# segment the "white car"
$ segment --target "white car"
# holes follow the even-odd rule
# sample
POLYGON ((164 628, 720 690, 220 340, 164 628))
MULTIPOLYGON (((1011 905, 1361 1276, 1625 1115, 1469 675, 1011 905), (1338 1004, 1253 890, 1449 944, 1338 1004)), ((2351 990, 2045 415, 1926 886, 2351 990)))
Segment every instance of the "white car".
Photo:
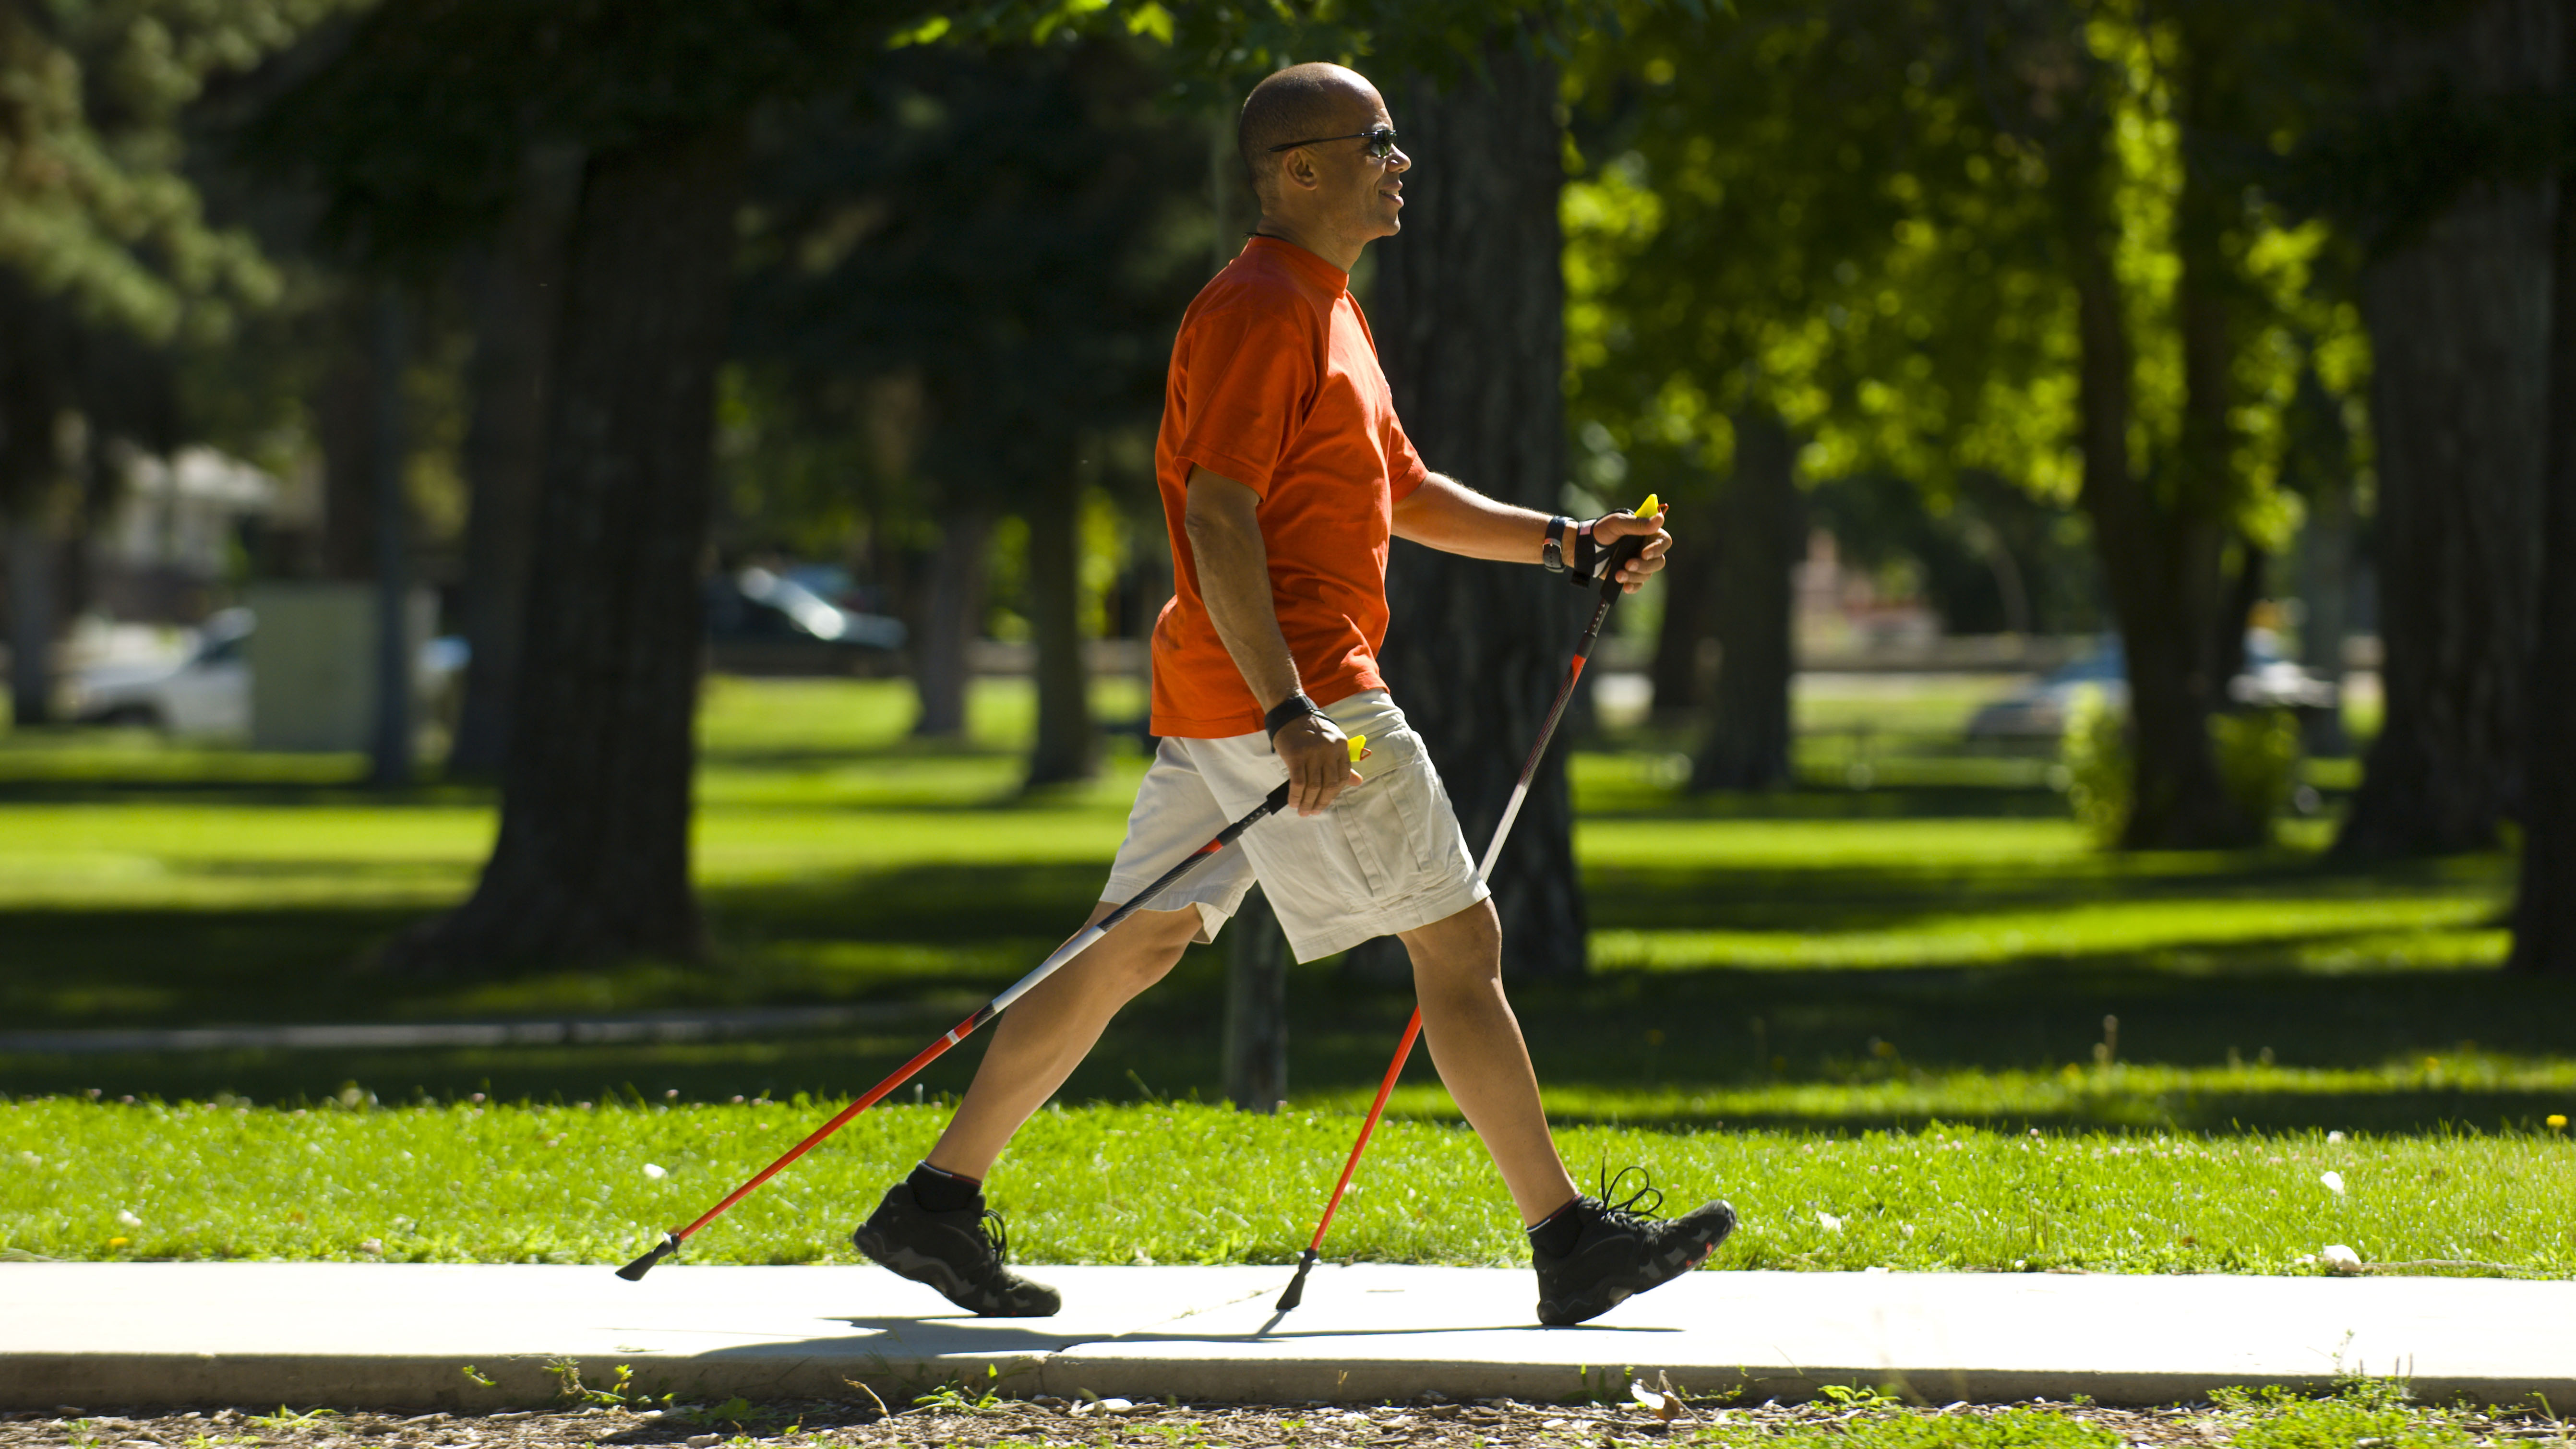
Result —
POLYGON ((103 663, 78 670, 66 684, 69 717, 84 723, 149 726, 182 735, 247 735, 250 725, 250 678, 245 646, 254 626, 250 610, 235 608, 214 613, 197 632, 193 644, 176 658, 103 663))
MULTIPOLYGON (((192 645, 174 658, 103 663, 77 671, 66 685, 69 716, 80 723, 144 726, 183 736, 248 736, 251 724, 251 675, 247 646, 257 622, 251 610, 236 607, 216 612, 196 632, 192 645)), ((423 707, 435 711, 462 678, 467 650, 462 639, 442 636, 425 642, 415 663, 414 688, 423 707)))

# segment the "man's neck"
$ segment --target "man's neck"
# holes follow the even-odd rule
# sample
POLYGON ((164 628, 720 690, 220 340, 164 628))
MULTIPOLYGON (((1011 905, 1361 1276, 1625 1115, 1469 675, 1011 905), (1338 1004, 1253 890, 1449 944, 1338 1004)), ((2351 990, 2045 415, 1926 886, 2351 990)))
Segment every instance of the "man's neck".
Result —
POLYGON ((1321 229, 1302 225, 1293 220, 1276 217, 1265 213, 1256 224, 1253 234, 1286 242, 1310 252, 1347 274, 1352 270, 1366 242, 1349 242, 1331 237, 1321 229))

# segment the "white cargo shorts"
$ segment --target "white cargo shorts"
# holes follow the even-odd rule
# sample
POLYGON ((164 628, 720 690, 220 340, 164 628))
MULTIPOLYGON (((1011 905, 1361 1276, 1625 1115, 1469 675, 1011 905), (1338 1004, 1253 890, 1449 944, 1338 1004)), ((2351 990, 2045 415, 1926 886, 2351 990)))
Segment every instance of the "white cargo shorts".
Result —
MULTIPOLYGON (((1212 942, 1257 879, 1301 963, 1342 951, 1366 940, 1431 925, 1487 897, 1447 796, 1422 742, 1385 690, 1349 696, 1324 710, 1346 734, 1366 735, 1370 757, 1356 765, 1365 783, 1345 790, 1319 816, 1301 817, 1289 810, 1267 817, 1197 870, 1147 903, 1146 909, 1171 911, 1194 905, 1202 919, 1197 941, 1212 942)), ((1214 739, 1163 739, 1139 791, 1102 899, 1122 903, 1260 804, 1287 776, 1265 733, 1214 739)))

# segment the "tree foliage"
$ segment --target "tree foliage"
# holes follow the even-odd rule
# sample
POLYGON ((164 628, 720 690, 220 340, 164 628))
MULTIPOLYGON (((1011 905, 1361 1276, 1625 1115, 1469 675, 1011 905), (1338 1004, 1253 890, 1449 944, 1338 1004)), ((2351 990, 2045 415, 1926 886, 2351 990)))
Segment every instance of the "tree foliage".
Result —
POLYGON ((0 7, 0 262, 39 294, 66 298, 85 319, 156 339, 222 335, 238 308, 273 301, 278 280, 247 233, 211 223, 187 169, 183 114, 222 74, 250 69, 338 11, 350 0, 39 0, 0 7))

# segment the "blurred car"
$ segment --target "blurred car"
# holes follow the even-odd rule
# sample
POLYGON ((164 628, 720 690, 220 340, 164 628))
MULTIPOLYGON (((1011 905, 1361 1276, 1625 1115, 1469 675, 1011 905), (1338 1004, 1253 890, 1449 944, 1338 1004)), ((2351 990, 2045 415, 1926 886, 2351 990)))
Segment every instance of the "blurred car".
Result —
POLYGON ((214 613, 195 631, 192 641, 174 657, 101 663, 75 671, 65 687, 68 716, 80 723, 150 727, 184 735, 247 734, 250 723, 249 675, 245 647, 256 622, 248 609, 233 608, 214 613))
MULTIPOLYGON (((2115 633, 2104 637, 2094 650, 1979 709, 1965 730, 1970 738, 2058 737, 2063 733, 2079 696, 2097 691, 2110 709, 2125 710, 2128 690, 2122 641, 2115 633)), ((2338 706, 2338 690, 2332 682, 2315 677, 2282 654, 2277 633, 2258 627, 2247 632, 2244 669, 2228 683, 2228 698, 2236 705, 2251 708, 2284 708, 2299 711, 2330 710, 2338 706)))
MULTIPOLYGON (((69 717, 80 723, 150 727, 176 735, 247 735, 251 724, 251 674, 247 648, 256 628, 256 616, 247 608, 231 608, 214 613, 194 631, 191 643, 174 658, 103 663, 76 671, 65 686, 69 717)), ((444 637, 425 641, 415 662, 414 690, 423 707, 437 711, 461 680, 468 650, 463 639, 444 637)))
POLYGON ((901 620, 846 609, 797 581, 761 567, 750 567, 709 579, 706 589, 706 627, 712 668, 722 672, 759 675, 868 674, 892 672, 907 636, 901 620))

